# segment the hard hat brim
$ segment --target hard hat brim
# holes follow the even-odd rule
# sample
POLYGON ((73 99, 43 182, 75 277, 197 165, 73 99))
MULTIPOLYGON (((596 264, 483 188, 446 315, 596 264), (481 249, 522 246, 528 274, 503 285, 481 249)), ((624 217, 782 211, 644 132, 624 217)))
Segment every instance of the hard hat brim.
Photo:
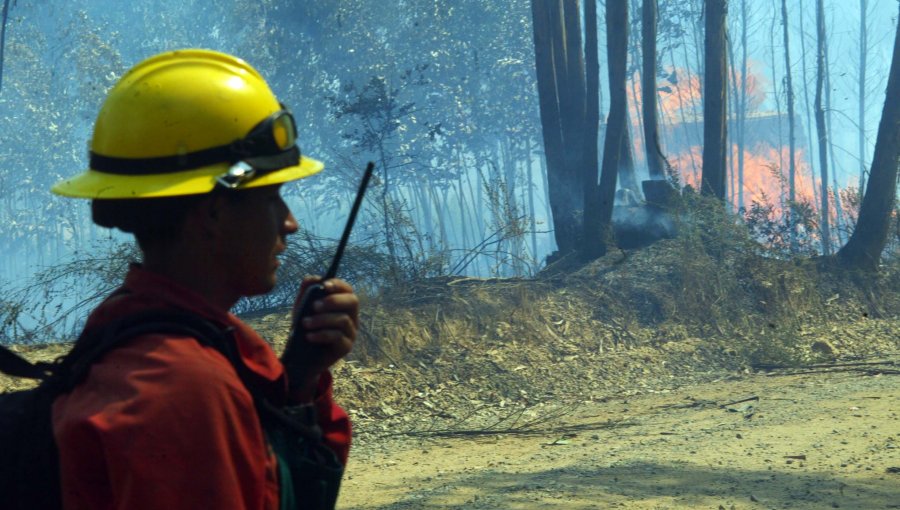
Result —
MULTIPOLYGON (((144 175, 130 175, 114 174, 90 169, 80 174, 57 183, 50 189, 55 194, 72 198, 109 199, 155 198, 209 193, 216 185, 216 177, 226 172, 230 166, 224 163, 176 173, 144 175)), ((268 172, 241 185, 239 189, 250 188, 283 183, 307 177, 316 174, 324 168, 324 163, 302 155, 299 165, 292 166, 268 172)))

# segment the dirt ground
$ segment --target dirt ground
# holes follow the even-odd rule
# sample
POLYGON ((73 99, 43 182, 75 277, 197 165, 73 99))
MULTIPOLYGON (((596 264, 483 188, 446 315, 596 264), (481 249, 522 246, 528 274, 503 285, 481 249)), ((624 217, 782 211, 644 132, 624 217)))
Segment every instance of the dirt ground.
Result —
POLYGON ((482 434, 475 430, 440 433, 385 436, 355 447, 346 475, 339 506, 344 509, 469 508, 473 509, 602 508, 656 509, 815 509, 830 508, 863 509, 900 508, 900 355, 809 368, 727 375, 708 382, 620 397, 599 398, 560 410, 545 409, 535 412, 554 417, 552 421, 523 433, 482 434))

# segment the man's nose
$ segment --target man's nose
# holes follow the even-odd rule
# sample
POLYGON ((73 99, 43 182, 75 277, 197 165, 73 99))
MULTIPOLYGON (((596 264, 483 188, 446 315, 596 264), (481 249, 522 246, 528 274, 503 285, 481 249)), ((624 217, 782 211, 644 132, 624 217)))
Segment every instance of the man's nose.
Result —
POLYGON ((299 225, 296 219, 289 210, 284 222, 282 230, 285 235, 292 234, 298 231, 299 225))

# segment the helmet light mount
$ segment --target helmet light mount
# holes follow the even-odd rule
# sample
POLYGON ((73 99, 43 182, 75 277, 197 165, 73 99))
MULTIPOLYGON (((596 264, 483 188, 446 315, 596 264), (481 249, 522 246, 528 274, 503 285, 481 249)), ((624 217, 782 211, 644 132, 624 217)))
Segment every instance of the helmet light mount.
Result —
POLYGON ((227 172, 216 177, 217 184, 227 189, 237 189, 244 183, 254 178, 257 172, 251 165, 244 161, 239 161, 230 167, 227 172))

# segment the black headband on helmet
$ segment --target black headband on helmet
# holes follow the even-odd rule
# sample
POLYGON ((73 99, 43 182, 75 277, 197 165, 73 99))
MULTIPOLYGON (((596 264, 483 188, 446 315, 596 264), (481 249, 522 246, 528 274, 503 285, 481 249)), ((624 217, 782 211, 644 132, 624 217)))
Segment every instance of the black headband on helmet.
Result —
POLYGON ((301 152, 296 143, 297 135, 296 126, 293 116, 287 108, 282 109, 274 113, 253 127, 245 137, 228 144, 178 155, 143 158, 125 158, 106 156, 90 151, 90 168, 97 171, 122 175, 147 175, 175 173, 220 163, 234 164, 244 162, 255 170, 255 175, 300 164, 301 152))

